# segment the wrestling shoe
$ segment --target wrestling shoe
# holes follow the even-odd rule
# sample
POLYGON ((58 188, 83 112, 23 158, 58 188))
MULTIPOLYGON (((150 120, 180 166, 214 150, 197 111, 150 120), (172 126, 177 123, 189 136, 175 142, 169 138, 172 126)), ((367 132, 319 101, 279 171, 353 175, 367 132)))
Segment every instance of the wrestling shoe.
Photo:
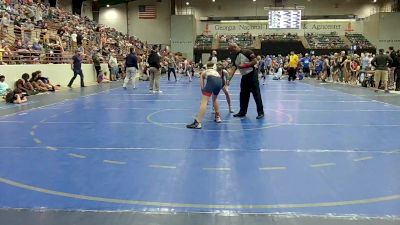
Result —
POLYGON ((222 122, 221 117, 219 112, 216 112, 215 115, 215 120, 213 120, 217 123, 221 123, 222 122))
POLYGON ((234 113, 234 111, 232 107, 230 105, 229 107, 229 113, 234 113))
POLYGON ((186 125, 186 128, 191 129, 200 129, 202 128, 201 123, 200 124, 197 120, 193 120, 195 121, 191 124, 186 125))

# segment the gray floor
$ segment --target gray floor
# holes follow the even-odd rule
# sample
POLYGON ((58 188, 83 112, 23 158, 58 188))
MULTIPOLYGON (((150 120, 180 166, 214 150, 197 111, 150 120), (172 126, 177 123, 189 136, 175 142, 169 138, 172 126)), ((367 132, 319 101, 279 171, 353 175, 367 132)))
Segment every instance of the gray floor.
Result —
POLYGON ((49 105, 56 103, 61 102, 67 99, 73 99, 79 97, 88 95, 108 90, 112 88, 117 88, 122 86, 122 82, 121 81, 117 82, 109 83, 104 83, 100 85, 96 85, 88 86, 84 88, 76 87, 70 89, 66 87, 63 87, 63 90, 53 93, 44 94, 33 96, 28 96, 28 99, 31 103, 28 104, 18 105, 9 104, 4 102, 0 103, 0 107, 3 106, 8 106, 11 108, 0 108, 0 116, 2 116, 20 112, 32 109, 49 105))
MULTIPOLYGON (((347 217, 337 217, 333 215, 327 216, 291 215, 271 215, 257 214, 235 215, 194 213, 178 214, 171 213, 167 214, 156 214, 140 212, 91 212, 69 211, 44 210, 14 209, 0 209, 0 225, 89 225, 170 225, 259 225, 263 224, 284 225, 371 225, 375 224, 384 225, 400 225, 400 218, 371 218, 355 217, 351 216, 347 217)), ((109 84, 105 84, 87 87, 82 89, 80 88, 69 89, 52 94, 29 97, 35 103, 19 107, 9 108, 0 110, 0 116, 16 113, 52 104, 66 100, 88 95, 108 90, 112 88, 121 88, 121 81, 109 84)), ((400 94, 385 94, 382 92, 376 93, 371 89, 356 87, 340 84, 322 84, 315 80, 306 80, 302 82, 319 87, 338 91, 358 96, 361 98, 370 99, 400 106, 400 94)))
POLYGON ((230 215, 208 214, 195 213, 181 214, 156 214, 133 212, 74 212, 45 210, 41 211, 21 210, 14 209, 10 210, 0 210, 0 223, 6 225, 266 225, 264 224, 273 225, 400 225, 400 219, 390 218, 377 218, 343 217, 326 216, 272 215, 253 214, 245 215, 230 215))

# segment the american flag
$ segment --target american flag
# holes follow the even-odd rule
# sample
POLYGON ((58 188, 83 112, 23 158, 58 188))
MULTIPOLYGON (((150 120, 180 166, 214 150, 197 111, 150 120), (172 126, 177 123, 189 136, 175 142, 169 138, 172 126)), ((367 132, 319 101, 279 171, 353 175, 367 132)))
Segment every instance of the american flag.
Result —
POLYGON ((156 6, 154 5, 139 5, 139 19, 156 19, 156 6))

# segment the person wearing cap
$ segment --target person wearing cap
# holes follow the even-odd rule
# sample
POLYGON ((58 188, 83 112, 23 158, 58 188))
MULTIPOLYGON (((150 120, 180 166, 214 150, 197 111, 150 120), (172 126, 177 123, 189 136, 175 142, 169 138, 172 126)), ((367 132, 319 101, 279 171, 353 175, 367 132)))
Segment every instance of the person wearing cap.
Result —
POLYGON ((257 119, 260 119, 264 117, 264 113, 262 99, 261 97, 258 76, 255 67, 257 63, 256 57, 252 50, 245 49, 241 49, 236 43, 231 43, 228 49, 232 54, 236 54, 236 58, 234 64, 231 68, 227 82, 228 86, 230 82, 238 68, 242 76, 241 80, 240 89, 241 87, 240 96, 240 111, 233 117, 245 117, 247 113, 250 97, 250 93, 252 93, 257 106, 257 110, 258 114, 257 119))
POLYGON ((206 66, 207 69, 200 74, 200 85, 202 92, 202 96, 199 113, 192 124, 188 124, 186 127, 190 129, 202 129, 202 120, 205 114, 208 102, 211 96, 212 97, 214 112, 215 110, 215 122, 220 123, 222 122, 219 110, 219 106, 217 98, 219 93, 223 87, 223 81, 220 74, 214 69, 216 65, 212 62, 208 62, 206 66), (206 79, 206 84, 205 82, 206 79))
POLYGON ((80 83, 81 87, 85 87, 84 82, 84 76, 82 70, 81 63, 82 65, 82 60, 80 51, 76 51, 74 56, 72 58, 71 69, 72 69, 74 74, 68 85, 69 88, 71 88, 74 81, 78 74, 80 77, 80 83))
POLYGON ((384 49, 380 49, 378 54, 374 57, 371 63, 371 64, 376 68, 374 78, 375 84, 375 88, 376 88, 375 92, 379 92, 379 84, 381 80, 384 85, 384 87, 385 93, 389 93, 388 86, 388 66, 392 64, 393 61, 389 56, 384 54, 384 49))

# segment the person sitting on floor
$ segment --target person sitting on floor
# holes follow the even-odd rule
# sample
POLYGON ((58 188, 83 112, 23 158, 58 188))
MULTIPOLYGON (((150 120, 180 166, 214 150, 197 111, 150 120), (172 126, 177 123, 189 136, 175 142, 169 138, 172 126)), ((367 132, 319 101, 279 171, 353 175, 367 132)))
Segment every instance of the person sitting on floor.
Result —
POLYGON ((4 75, 0 75, 0 96, 5 96, 9 90, 10 90, 8 85, 5 81, 5 77, 4 75))
POLYGON ((36 72, 33 72, 30 80, 29 81, 35 90, 39 91, 40 92, 45 92, 49 91, 49 90, 45 84, 44 86, 44 83, 39 80, 36 72))
POLYGON ((50 81, 48 77, 44 77, 43 78, 42 73, 39 69, 38 71, 36 71, 38 79, 39 80, 44 83, 44 84, 48 86, 47 87, 48 89, 56 91, 61 90, 61 86, 59 84, 55 85, 53 85, 50 81))
POLYGON ((101 69, 97 78, 97 80, 98 84, 103 83, 107 83, 111 82, 107 77, 107 73, 102 71, 101 69))
POLYGON ((21 91, 26 93, 26 95, 34 95, 38 93, 34 88, 30 82, 29 81, 29 74, 25 73, 22 76, 22 78, 16 81, 16 85, 17 89, 21 90, 21 91))
POLYGON ((6 96, 5 99, 7 103, 20 104, 26 102, 27 102, 27 98, 25 96, 22 92, 21 90, 17 89, 13 90, 15 91, 9 91, 6 96))

